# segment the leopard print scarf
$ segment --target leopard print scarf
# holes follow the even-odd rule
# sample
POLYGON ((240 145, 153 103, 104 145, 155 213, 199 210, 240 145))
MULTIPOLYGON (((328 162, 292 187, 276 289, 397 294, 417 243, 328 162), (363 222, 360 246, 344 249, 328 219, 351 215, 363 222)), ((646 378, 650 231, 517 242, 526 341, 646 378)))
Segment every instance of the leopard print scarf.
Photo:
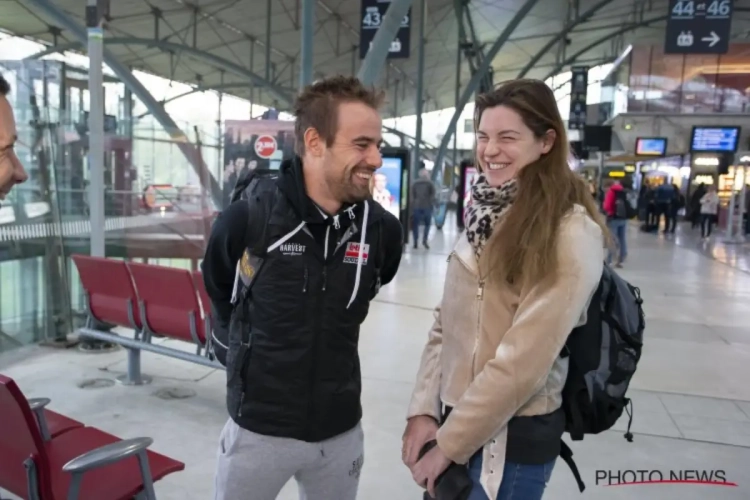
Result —
POLYGON ((464 223, 468 240, 474 249, 477 258, 479 258, 484 247, 498 221, 507 211, 511 207, 517 193, 517 179, 512 179, 497 188, 489 185, 485 176, 480 174, 471 189, 471 202, 465 211, 464 223))

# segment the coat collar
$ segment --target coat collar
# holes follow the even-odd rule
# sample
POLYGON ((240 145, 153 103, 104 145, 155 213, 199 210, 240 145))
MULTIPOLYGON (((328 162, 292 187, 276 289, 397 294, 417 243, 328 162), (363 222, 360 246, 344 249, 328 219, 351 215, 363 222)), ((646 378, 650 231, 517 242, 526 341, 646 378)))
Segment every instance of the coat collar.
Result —
POLYGON ((474 276, 478 277, 479 275, 478 261, 473 248, 469 242, 465 232, 462 232, 455 245, 454 244, 453 254, 474 276))

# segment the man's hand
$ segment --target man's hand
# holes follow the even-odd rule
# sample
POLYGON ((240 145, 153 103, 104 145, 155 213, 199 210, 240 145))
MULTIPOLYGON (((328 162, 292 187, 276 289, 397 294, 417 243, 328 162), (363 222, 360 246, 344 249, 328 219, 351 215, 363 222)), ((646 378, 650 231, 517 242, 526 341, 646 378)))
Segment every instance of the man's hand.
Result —
POLYGON ((432 498, 436 498, 435 489, 435 483, 437 479, 451 464, 451 460, 447 458, 439 447, 435 446, 423 456, 411 470, 413 478, 417 484, 427 489, 427 491, 432 498))
POLYGON ((438 424, 432 417, 424 415, 419 415, 409 419, 402 438, 403 443, 402 448, 402 461, 411 469, 417 463, 420 451, 427 442, 435 439, 438 428, 438 424))

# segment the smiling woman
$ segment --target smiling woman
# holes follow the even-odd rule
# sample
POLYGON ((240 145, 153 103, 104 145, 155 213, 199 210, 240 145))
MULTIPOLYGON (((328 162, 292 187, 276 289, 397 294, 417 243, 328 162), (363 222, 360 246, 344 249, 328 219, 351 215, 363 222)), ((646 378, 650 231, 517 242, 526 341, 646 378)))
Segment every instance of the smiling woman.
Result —
POLYGON ((587 307, 603 273, 603 224, 585 184, 568 168, 565 129, 552 90, 539 80, 518 80, 507 83, 477 98, 475 111, 476 163, 481 173, 473 185, 464 223, 466 227, 450 254, 442 300, 436 309, 434 326, 429 332, 408 414, 403 454, 416 482, 434 493, 435 480, 453 462, 464 465, 472 484, 470 500, 540 500, 553 470, 566 423, 561 399, 570 360, 559 355, 570 332, 585 321, 587 307), (429 441, 438 442, 419 460, 420 452, 429 441))
POLYGON ((12 109, 6 97, 10 91, 10 86, 6 80, 0 74, 0 201, 3 201, 14 185, 26 182, 27 175, 21 163, 15 153, 14 148, 17 137, 15 121, 12 109))

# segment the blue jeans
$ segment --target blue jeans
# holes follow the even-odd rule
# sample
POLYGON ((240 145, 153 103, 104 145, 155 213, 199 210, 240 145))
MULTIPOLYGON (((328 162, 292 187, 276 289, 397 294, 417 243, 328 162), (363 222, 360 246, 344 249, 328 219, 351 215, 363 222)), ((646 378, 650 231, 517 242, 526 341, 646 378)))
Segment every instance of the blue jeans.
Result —
POLYGON ((424 209, 420 208, 415 208, 412 212, 412 229, 415 246, 419 241, 419 226, 425 225, 424 234, 422 241, 426 242, 428 238, 430 228, 432 219, 432 209, 428 208, 424 209))
MULTIPOLYGON (((628 224, 628 220, 624 219, 611 219, 607 221, 607 225, 617 244, 619 256, 618 263, 621 263, 625 261, 627 256, 627 247, 626 236, 628 224)), ((610 265, 612 261, 612 251, 608 251, 607 261, 610 265)))
MULTIPOLYGON (((498 495, 496 500, 540 500, 543 495, 546 485, 550 479, 556 460, 541 465, 528 465, 506 462, 504 466, 503 476, 498 495)), ((482 463, 482 454, 481 450, 469 460, 469 475, 474 485, 467 500, 489 500, 480 482, 482 463)))

